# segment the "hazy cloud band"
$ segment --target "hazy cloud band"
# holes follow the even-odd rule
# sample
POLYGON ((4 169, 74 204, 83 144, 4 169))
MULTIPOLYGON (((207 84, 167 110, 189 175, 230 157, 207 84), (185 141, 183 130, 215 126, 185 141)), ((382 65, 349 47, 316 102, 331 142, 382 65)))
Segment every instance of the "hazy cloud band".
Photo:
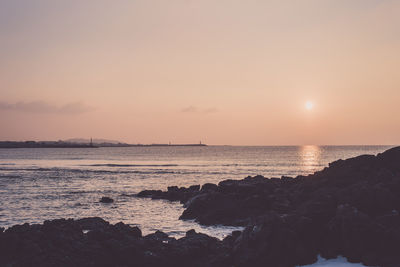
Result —
POLYGON ((55 114, 80 114, 88 112, 93 110, 93 108, 88 106, 81 102, 75 102, 64 104, 66 105, 59 106, 48 103, 44 101, 20 102, 14 103, 0 102, 0 110, 5 110, 23 112, 32 113, 55 114))

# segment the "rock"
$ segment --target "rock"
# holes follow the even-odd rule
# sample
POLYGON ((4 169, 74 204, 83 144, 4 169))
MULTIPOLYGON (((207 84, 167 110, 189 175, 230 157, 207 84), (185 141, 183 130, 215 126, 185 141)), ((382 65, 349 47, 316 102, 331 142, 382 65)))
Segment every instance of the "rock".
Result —
POLYGON ((157 230, 155 233, 147 235, 147 238, 152 238, 156 240, 160 240, 167 241, 171 239, 174 239, 167 236, 169 235, 161 231, 157 230))
POLYGON ((109 226, 109 223, 101 218, 97 217, 88 217, 90 218, 85 218, 77 220, 76 219, 76 224, 77 224, 84 230, 92 230, 103 229, 109 226))
POLYGON ((183 219, 195 219, 199 222, 203 224, 209 225, 214 224, 230 224, 237 218, 236 214, 238 206, 239 201, 235 199, 233 195, 226 194, 222 194, 218 192, 213 192, 201 194, 196 196, 191 199, 185 204, 186 208, 180 218, 183 219))
POLYGON ((301 221, 301 218, 297 217, 287 221, 276 213, 270 213, 264 217, 264 222, 260 224, 248 226, 234 242, 232 255, 239 266, 270 266, 283 267, 310 264, 317 260, 317 248, 313 239, 303 237, 312 230, 310 221, 305 220, 301 227, 294 227, 291 223, 301 221))
MULTIPOLYGON (((400 154, 400 147, 388 150, 376 156, 364 155, 344 160, 337 160, 322 170, 306 176, 274 178, 269 179, 262 176, 247 177, 242 180, 225 180, 217 184, 204 184, 199 191, 198 186, 186 188, 169 187, 167 192, 158 192, 158 197, 170 200, 179 200, 185 207, 180 219, 194 219, 201 224, 208 225, 219 224, 248 226, 242 233, 229 236, 223 240, 223 245, 229 247, 231 251, 228 258, 222 257, 224 263, 240 266, 252 265, 269 266, 290 266, 314 262, 318 253, 330 259, 339 255, 347 257, 351 261, 377 266, 400 266, 400 254, 395 251, 400 245, 400 154)), ((195 235, 195 231, 190 231, 187 236, 195 235)))
POLYGON ((137 196, 151 195, 152 198, 161 198, 174 201, 179 201, 185 205, 185 209, 180 219, 194 219, 200 223, 208 225, 214 224, 239 225, 245 226, 250 221, 268 212, 273 211, 283 215, 295 212, 325 223, 334 216, 337 205, 347 203, 373 217, 385 214, 392 210, 400 210, 400 167, 400 148, 393 148, 377 156, 369 155, 364 155, 345 160, 339 160, 329 164, 329 167, 312 175, 293 178, 284 176, 280 179, 273 178, 269 179, 262 176, 248 177, 242 180, 224 180, 217 185, 213 184, 204 184, 199 191, 198 185, 187 188, 169 187, 167 192, 159 191, 150 193, 142 192, 137 196))
POLYGON ((324 238, 321 253, 325 257, 335 257, 338 255, 345 255, 350 261, 357 262, 361 262, 369 266, 398 266, 400 262, 400 256, 395 248, 400 245, 400 216, 397 214, 390 214, 378 217, 374 219, 352 206, 347 204, 338 206, 336 215, 327 225, 326 230, 323 234, 324 238))
POLYGON ((141 237, 142 235, 142 234, 141 230, 137 227, 132 227, 121 222, 118 223, 113 226, 119 231, 125 234, 129 234, 131 236, 137 237, 141 237))
POLYGON ((113 203, 114 201, 112 198, 108 197, 102 197, 100 200, 101 203, 113 203))
POLYGON ((180 201, 181 203, 185 203, 186 201, 194 196, 198 193, 200 189, 200 185, 194 185, 187 188, 183 187, 171 186, 167 188, 167 191, 155 190, 145 190, 140 192, 135 196, 143 198, 161 199, 165 199, 171 201, 180 201))
POLYGON ((228 250, 223 246, 222 241, 190 230, 185 237, 178 240, 169 237, 165 233, 159 232, 143 237, 139 228, 120 223, 113 225, 99 218, 85 218, 80 220, 64 219, 48 221, 41 225, 31 225, 27 224, 14 226, 0 233, 0 266, 225 266, 221 264, 228 250), (86 234, 81 233, 83 227, 93 229, 86 234))
POLYGON ((223 242, 229 246, 229 247, 233 247, 234 242, 235 242, 240 235, 241 235, 242 231, 241 231, 236 230, 235 232, 234 230, 231 234, 224 238, 223 242))
POLYGON ((189 187, 188 190, 194 192, 196 192, 200 190, 200 185, 193 185, 189 187))
POLYGON ((192 229, 186 232, 186 236, 189 236, 197 234, 196 233, 194 229, 192 229))
POLYGON ((201 188, 201 191, 205 192, 210 191, 216 191, 218 187, 217 185, 209 183, 204 184, 201 188))

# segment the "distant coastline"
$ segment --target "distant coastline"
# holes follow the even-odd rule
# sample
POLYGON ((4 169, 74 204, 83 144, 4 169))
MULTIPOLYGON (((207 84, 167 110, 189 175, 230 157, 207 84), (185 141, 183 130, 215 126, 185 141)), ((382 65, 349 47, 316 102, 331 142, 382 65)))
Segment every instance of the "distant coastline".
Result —
POLYGON ((81 143, 65 141, 58 141, 0 141, 0 148, 88 148, 111 147, 157 147, 172 146, 177 147, 177 146, 181 147, 192 146, 196 147, 199 146, 208 146, 205 144, 200 143, 198 144, 137 144, 117 143, 107 142, 97 143, 95 142, 81 143))
POLYGON ((73 143, 61 141, 37 141, 39 142, 33 141, 0 141, 0 148, 94 148, 99 147, 93 144, 83 144, 73 143))
POLYGON ((126 146, 134 147, 139 146, 139 147, 144 146, 208 146, 205 144, 127 144, 126 146))

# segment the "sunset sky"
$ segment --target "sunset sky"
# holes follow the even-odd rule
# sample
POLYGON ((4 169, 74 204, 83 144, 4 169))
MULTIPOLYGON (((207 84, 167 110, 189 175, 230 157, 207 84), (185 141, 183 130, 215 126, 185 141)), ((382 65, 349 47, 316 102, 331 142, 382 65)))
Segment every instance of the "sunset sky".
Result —
POLYGON ((179 0, 107 1, 1 0, 0 6, 0 140, 55 140, 79 137, 113 139, 133 143, 196 143, 242 145, 360 144, 400 144, 400 0, 309 0, 299 1, 179 0))

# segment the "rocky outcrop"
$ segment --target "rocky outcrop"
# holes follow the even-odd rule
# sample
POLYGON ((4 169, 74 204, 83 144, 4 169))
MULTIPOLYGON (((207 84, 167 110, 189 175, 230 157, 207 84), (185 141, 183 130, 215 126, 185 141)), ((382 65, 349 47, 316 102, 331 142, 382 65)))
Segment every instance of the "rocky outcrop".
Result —
POLYGON ((180 201, 183 203, 188 200, 194 196, 199 192, 200 186, 201 185, 194 185, 187 188, 183 187, 171 186, 167 188, 167 191, 155 190, 144 190, 137 194, 138 197, 146 198, 159 199, 164 199, 172 201, 180 201))
POLYGON ((187 232, 186 236, 177 240, 159 231, 153 234, 142 236, 140 229, 121 223, 113 225, 99 218, 86 218, 81 220, 63 219, 50 221, 46 221, 41 225, 17 225, 0 232, 0 266, 222 266, 226 265, 225 256, 228 250, 220 240, 203 234, 197 233, 193 230, 187 232))
MULTIPOLYGON (((189 191, 188 187, 176 190, 173 198, 169 197, 170 193, 160 191, 156 194, 145 197, 160 198, 183 202, 185 209, 180 219, 194 219, 201 224, 209 225, 218 224, 247 226, 242 234, 229 237, 226 242, 231 244, 233 259, 239 265, 245 265, 246 261, 252 265, 291 266, 302 263, 312 263, 319 253, 328 258, 344 255, 352 261, 374 266, 400 266, 400 258, 396 250, 400 245, 400 147, 396 147, 377 155, 364 155, 349 159, 335 161, 323 170, 307 176, 273 178, 269 179, 261 176, 249 177, 242 180, 225 180, 216 185, 206 184, 197 191, 189 191)), ((144 196, 142 192, 139 197, 144 196)))
POLYGON ((195 186, 187 188, 169 187, 167 191, 155 190, 143 191, 136 195, 140 197, 150 197, 154 199, 165 199, 173 201, 180 201, 186 207, 180 219, 194 219, 198 222, 206 225, 219 224, 244 226, 262 216, 267 212, 275 212, 282 215, 294 213, 308 217, 317 223, 325 223, 335 215, 337 206, 347 204, 352 206, 372 217, 380 216, 390 213, 394 210, 400 210, 400 147, 396 147, 376 156, 370 155, 365 155, 345 160, 339 160, 330 164, 327 168, 308 176, 299 176, 295 178, 286 177, 269 179, 262 176, 248 177, 242 180, 224 180, 217 185, 206 184, 201 187, 195 186))

